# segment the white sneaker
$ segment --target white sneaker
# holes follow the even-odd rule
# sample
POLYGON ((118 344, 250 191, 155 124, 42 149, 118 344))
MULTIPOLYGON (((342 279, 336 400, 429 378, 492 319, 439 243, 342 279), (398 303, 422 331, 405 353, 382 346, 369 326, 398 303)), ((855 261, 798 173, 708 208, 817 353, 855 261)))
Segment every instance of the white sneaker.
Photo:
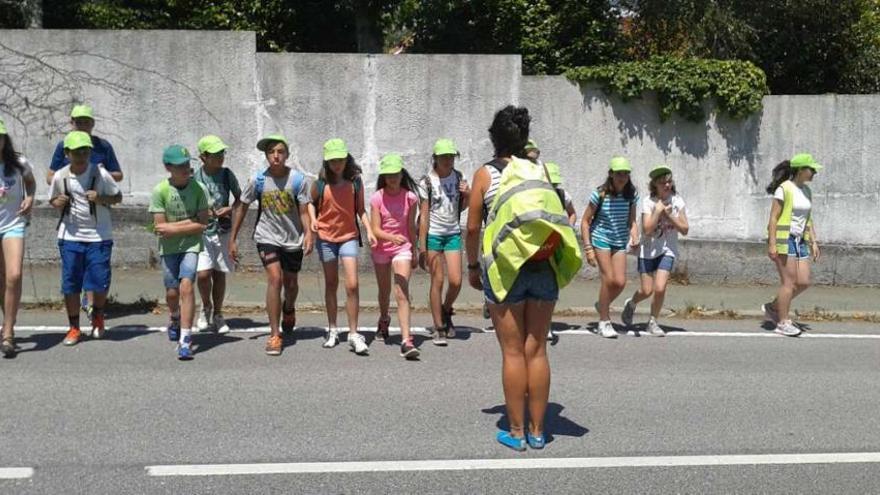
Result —
POLYGON ((369 349, 365 341, 364 336, 358 333, 353 334, 349 333, 348 338, 349 345, 351 349, 355 354, 360 355, 367 355, 369 349))
POLYGON ((199 312, 199 316, 197 322, 197 330, 201 332, 209 329, 211 325, 210 320, 211 308, 203 306, 199 312))
POLYGON ((230 328, 226 322, 222 314, 215 314, 213 317, 213 324, 218 334, 223 334, 230 332, 230 328))
POLYGON ((599 333, 602 337, 607 338, 617 338, 618 334, 610 321, 600 321, 598 327, 599 333))
POLYGON ((322 347, 329 349, 335 347, 339 342, 338 333, 337 329, 333 328, 328 330, 325 334, 325 340, 322 347))
POLYGON ((666 333, 659 325, 656 320, 652 315, 649 320, 647 326, 647 332, 653 336, 662 337, 666 335, 666 333))
POLYGON ((625 301, 623 310, 621 316, 622 321, 626 327, 631 327, 633 323, 633 318, 636 307, 631 298, 630 298, 625 301))
POLYGON ((799 335, 801 332, 800 328, 799 328, 792 323, 791 320, 788 320, 783 322, 778 323, 775 332, 781 335, 794 337, 799 335))

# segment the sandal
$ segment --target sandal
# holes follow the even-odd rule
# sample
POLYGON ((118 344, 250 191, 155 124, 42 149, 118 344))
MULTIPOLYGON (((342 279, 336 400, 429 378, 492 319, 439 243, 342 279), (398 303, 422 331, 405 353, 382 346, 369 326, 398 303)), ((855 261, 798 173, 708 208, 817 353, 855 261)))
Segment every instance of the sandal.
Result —
POLYGON ((527 442, 530 448, 537 450, 543 449, 545 447, 546 443, 545 435, 543 433, 534 437, 531 433, 527 433, 527 442))
POLYGON ((522 438, 513 437, 510 432, 506 431, 499 431, 496 436, 496 440, 503 445, 512 449, 516 451, 526 451, 526 440, 522 438))

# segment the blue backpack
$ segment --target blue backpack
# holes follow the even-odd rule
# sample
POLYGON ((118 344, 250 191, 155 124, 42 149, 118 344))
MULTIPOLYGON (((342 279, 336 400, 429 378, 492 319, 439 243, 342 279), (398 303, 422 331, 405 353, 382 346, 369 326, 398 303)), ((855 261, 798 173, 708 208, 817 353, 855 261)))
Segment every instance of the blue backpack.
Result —
MULTIPOLYGON (((299 209, 299 204, 297 200, 297 194, 301 191, 306 177, 301 172, 291 169, 286 186, 285 190, 289 191, 292 197, 297 210, 299 209)), ((262 214, 262 195, 264 190, 266 178, 269 169, 266 168, 261 171, 256 173, 253 178, 255 186, 255 196, 258 202, 257 217, 254 225, 255 231, 262 214)))

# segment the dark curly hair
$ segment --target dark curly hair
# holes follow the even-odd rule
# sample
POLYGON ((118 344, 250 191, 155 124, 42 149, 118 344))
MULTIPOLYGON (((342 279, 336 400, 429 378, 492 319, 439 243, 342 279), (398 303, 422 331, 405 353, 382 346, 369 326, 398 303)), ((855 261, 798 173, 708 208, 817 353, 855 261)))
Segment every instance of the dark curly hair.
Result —
POLYGON ((529 137, 530 116, 527 108, 508 105, 496 113, 488 131, 494 148, 496 157, 522 156, 529 137))
POLYGON ((775 166, 772 172, 772 179, 766 190, 768 194, 774 194, 775 190, 784 182, 794 178, 795 174, 795 170, 791 168, 790 160, 785 160, 775 166))

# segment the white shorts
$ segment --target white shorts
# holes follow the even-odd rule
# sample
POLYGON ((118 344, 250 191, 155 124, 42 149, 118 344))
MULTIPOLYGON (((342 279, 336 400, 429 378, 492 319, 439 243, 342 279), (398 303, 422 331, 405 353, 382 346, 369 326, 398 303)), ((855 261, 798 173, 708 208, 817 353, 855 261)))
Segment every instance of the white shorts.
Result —
POLYGON ((203 235, 203 239, 204 249, 199 253, 197 271, 215 270, 225 273, 230 273, 232 264, 229 254, 229 233, 221 234, 203 235))

